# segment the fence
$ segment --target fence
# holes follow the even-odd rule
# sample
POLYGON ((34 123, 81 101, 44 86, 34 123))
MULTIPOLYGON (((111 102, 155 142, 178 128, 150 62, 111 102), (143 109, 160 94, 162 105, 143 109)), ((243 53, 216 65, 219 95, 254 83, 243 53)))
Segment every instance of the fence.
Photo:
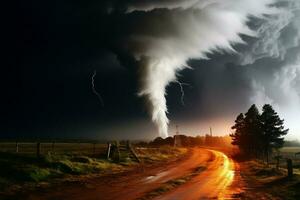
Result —
POLYGON ((300 174, 300 157, 298 154, 300 153, 281 153, 281 155, 273 157, 268 164, 273 167, 279 169, 283 171, 285 171, 289 174, 300 174))
POLYGON ((110 143, 104 144, 106 143, 74 143, 42 142, 31 143, 27 142, 9 142, 3 143, 5 142, 0 143, 0 152, 8 152, 22 154, 34 154, 38 157, 44 154, 54 153, 55 154, 65 154, 96 155, 103 155, 108 159, 112 159, 116 161, 120 161, 121 157, 125 155, 133 160, 140 162, 140 161, 131 144, 130 141, 126 141, 125 145, 123 141, 122 145, 118 142, 110 143))
POLYGON ((59 154, 71 153, 72 154, 100 154, 105 153, 105 152, 107 148, 107 144, 103 143, 74 143, 52 142, 1 142, 0 145, 0 152, 13 152, 23 154, 35 154, 40 155, 50 153, 48 152, 59 154))

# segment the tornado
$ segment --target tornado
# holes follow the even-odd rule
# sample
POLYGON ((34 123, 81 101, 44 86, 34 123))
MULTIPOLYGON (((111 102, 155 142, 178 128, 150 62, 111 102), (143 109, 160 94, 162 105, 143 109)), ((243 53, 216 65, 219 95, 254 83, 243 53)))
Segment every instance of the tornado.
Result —
POLYGON ((262 18, 268 15, 276 14, 277 10, 275 6, 276 0, 168 0, 150 0, 146 1, 134 0, 123 2, 121 7, 111 4, 108 11, 114 16, 116 26, 114 27, 115 41, 113 48, 119 59, 121 64, 135 69, 139 86, 137 95, 145 100, 145 105, 152 120, 155 124, 161 137, 168 137, 168 128, 169 120, 167 115, 168 111, 166 99, 167 91, 167 86, 171 83, 177 81, 177 76, 181 70, 188 68, 188 61, 191 59, 208 59, 208 55, 217 52, 225 52, 236 53, 233 47, 234 44, 241 43, 246 43, 242 40, 241 35, 256 37, 257 33, 249 28, 248 23, 251 18, 262 18))

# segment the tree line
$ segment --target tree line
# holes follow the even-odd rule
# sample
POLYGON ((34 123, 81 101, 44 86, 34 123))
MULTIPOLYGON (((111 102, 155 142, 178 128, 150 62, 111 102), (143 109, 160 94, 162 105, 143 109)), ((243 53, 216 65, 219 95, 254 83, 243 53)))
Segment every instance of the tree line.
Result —
MULTIPOLYGON (((176 136, 180 141, 179 143, 181 147, 193 147, 202 146, 223 147, 227 147, 231 146, 231 138, 228 136, 214 136, 207 134, 204 136, 196 136, 176 135, 176 136)), ((164 138, 158 137, 148 143, 146 142, 142 142, 135 144, 138 146, 148 146, 152 147, 169 146, 174 146, 175 142, 175 137, 173 136, 169 136, 171 137, 164 138)))
POLYGON ((245 114, 241 113, 236 118, 234 126, 231 127, 234 131, 231 135, 233 145, 237 145, 242 153, 246 156, 258 158, 268 161, 271 154, 272 154, 273 150, 277 150, 283 146, 284 142, 284 135, 288 134, 288 129, 284 129, 284 120, 280 118, 277 112, 273 108, 270 104, 265 104, 262 109, 262 113, 260 113, 256 105, 254 103, 245 114))

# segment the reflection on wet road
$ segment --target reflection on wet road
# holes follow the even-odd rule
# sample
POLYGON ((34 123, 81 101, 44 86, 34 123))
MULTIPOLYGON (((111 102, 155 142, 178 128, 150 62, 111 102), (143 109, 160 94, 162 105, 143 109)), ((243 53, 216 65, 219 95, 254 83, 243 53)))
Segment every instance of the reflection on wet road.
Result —
POLYGON ((209 160, 206 164, 207 166, 207 170, 197 176, 190 181, 174 190, 170 192, 156 198, 158 200, 179 200, 186 199, 190 200, 209 199, 234 199, 231 197, 234 192, 234 189, 229 187, 232 183, 234 179, 235 175, 235 163, 223 153, 218 151, 208 150, 213 154, 213 159, 209 160))

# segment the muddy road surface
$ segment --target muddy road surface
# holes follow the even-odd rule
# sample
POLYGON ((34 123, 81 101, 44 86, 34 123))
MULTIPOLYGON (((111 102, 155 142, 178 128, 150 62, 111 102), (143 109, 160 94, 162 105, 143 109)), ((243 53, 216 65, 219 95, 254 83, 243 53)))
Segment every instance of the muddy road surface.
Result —
POLYGON ((124 200, 145 199, 166 200, 227 199, 235 199, 234 196, 242 191, 242 184, 238 172, 239 166, 225 154, 219 151, 200 148, 194 148, 189 151, 189 155, 177 162, 163 163, 158 166, 140 168, 123 174, 107 176, 84 180, 80 183, 68 184, 50 188, 23 196, 22 199, 33 200, 124 200), (167 184, 173 180, 180 179, 185 177, 190 177, 187 181, 168 190, 160 189, 162 187, 167 187, 167 184), (191 177, 191 175, 195 169, 199 168, 199 166, 203 167, 202 171, 191 177), (157 193, 152 191, 160 191, 157 193))

